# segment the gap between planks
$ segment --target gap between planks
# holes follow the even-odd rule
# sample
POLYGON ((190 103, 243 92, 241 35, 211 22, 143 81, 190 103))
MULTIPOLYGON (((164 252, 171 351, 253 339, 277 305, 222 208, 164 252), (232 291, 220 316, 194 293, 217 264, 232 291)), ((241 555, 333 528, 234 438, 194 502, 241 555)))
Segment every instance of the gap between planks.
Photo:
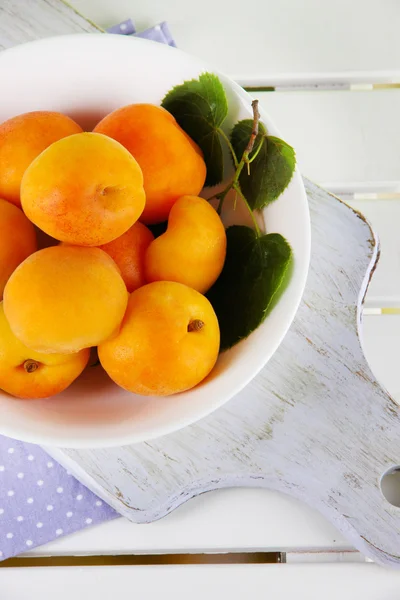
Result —
POLYGON ((400 88, 400 73, 392 74, 379 73, 348 74, 340 73, 329 76, 322 74, 311 75, 305 74, 295 76, 285 75, 280 78, 265 76, 255 80, 248 80, 241 78, 236 78, 237 83, 250 93, 263 92, 283 92, 314 91, 318 92, 327 91, 365 91, 396 90, 400 88))
POLYGON ((129 566, 162 565, 225 564, 274 564, 286 562, 285 554, 280 552, 233 552, 229 553, 184 553, 162 554, 95 555, 73 556, 16 557, 8 559, 0 563, 0 568, 52 567, 91 566, 129 566))
POLYGON ((313 91, 317 92, 330 91, 348 91, 357 92, 389 90, 395 90, 400 89, 400 83, 372 84, 368 83, 360 84, 336 83, 332 84, 322 82, 318 83, 299 83, 293 84, 289 82, 288 83, 275 86, 269 85, 251 87, 253 86, 242 86, 248 93, 267 92, 286 92, 313 91))
POLYGON ((66 556, 38 556, 34 557, 26 556, 11 558, 0 563, 0 568, 56 567, 130 566, 159 565, 195 565, 214 564, 218 565, 227 564, 277 564, 310 563, 349 563, 372 562, 367 559, 359 552, 355 550, 336 550, 331 550, 280 552, 245 552, 191 553, 153 554, 98 555, 66 556))

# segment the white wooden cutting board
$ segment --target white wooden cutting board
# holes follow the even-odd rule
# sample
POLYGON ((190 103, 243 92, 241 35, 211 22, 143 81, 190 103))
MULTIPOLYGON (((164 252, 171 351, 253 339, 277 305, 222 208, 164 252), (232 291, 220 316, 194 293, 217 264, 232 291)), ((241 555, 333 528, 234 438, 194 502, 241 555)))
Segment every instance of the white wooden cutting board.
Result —
MULTIPOLYGON (((213 415, 179 432, 151 442, 122 448, 92 451, 49 449, 52 454, 86 484, 132 521, 147 522, 160 518, 191 497, 212 489, 242 485, 267 487, 288 493, 317 508, 334 523, 355 546, 372 558, 384 564, 400 565, 400 519, 398 510, 385 500, 380 489, 380 479, 386 471, 398 465, 400 431, 398 407, 376 382, 364 359, 358 335, 361 305, 370 274, 376 263, 378 252, 377 242, 368 224, 348 207, 310 182, 306 182, 312 218, 313 244, 311 270, 303 301, 292 327, 277 353, 256 379, 237 397, 213 415)), ((0 8, 1 19, 9 19, 9 38, 0 40, 4 47, 41 35, 40 24, 33 22, 29 10, 33 3, 6 0, 0 8), (25 27, 20 30, 13 28, 16 9, 25 20, 25 27)), ((57 0, 36 0, 35 5, 35 20, 42 5, 44 18, 58 24, 53 33, 98 30, 74 11, 57 0)), ((48 24, 43 29, 45 36, 49 29, 48 24)))
POLYGON ((389 470, 397 466, 396 457, 400 457, 400 427, 398 406, 379 385, 370 371, 363 354, 358 333, 363 297, 378 256, 378 243, 369 226, 359 214, 320 188, 306 180, 312 223, 312 257, 309 277, 303 300, 293 325, 274 357, 248 387, 225 406, 201 421, 178 432, 150 442, 120 448, 99 450, 47 450, 84 483, 131 521, 144 523, 158 519, 192 497, 207 491, 223 487, 244 486, 265 487, 287 493, 318 509, 364 554, 383 564, 400 565, 400 510, 386 501, 380 489, 380 479, 389 470))

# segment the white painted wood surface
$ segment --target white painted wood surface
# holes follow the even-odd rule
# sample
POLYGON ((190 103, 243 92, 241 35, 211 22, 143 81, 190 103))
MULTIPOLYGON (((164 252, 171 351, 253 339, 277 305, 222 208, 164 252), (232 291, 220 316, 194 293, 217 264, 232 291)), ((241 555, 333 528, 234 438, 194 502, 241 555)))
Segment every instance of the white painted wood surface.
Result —
POLYGON ((363 299, 370 273, 376 263, 377 247, 370 227, 348 207, 308 182, 306 187, 310 205, 313 241, 310 272, 303 300, 293 325, 274 357, 248 387, 225 406, 196 424, 158 440, 121 448, 91 451, 50 449, 50 453, 94 491, 132 521, 142 523, 159 519, 192 497, 209 490, 236 486, 265 487, 287 493, 310 504, 331 520, 358 549, 382 564, 399 565, 400 515, 383 497, 379 482, 385 471, 396 465, 400 455, 398 406, 377 384, 363 356, 358 337, 358 305, 363 299))
MULTIPOLYGON (((239 74, 241 79, 251 83, 266 84, 266 79, 287 85, 328 81, 343 84, 356 81, 398 81, 398 34, 396 20, 398 5, 392 2, 362 2, 358 0, 352 4, 355 13, 347 11, 344 19, 345 3, 331 3, 323 8, 315 2, 302 3, 304 14, 313 13, 311 20, 302 19, 303 43, 299 43, 297 35, 280 35, 280 53, 275 53, 275 36, 263 36, 262 60, 248 65, 247 55, 239 74), (308 30, 329 20, 328 35, 318 35, 318 42, 308 30), (338 44, 335 32, 340 31, 342 26, 349 31, 343 44, 338 44)), ((216 54, 214 41, 207 28, 207 36, 195 34, 193 30, 203 22, 192 18, 190 7, 178 2, 176 10, 170 3, 152 1, 145 4, 126 0, 107 1, 74 0, 75 5, 104 26, 131 15, 142 29, 166 18, 181 46, 188 50, 205 57, 210 54, 212 64, 217 57, 228 73, 235 74, 236 54, 231 52, 232 45, 237 43, 236 28, 245 23, 247 7, 242 4, 230 12, 235 26, 224 31, 224 43, 216 54)), ((280 528, 284 544, 302 536, 304 547, 309 547, 320 536, 330 544, 332 528, 318 517, 313 522, 312 512, 290 499, 279 502, 281 496, 262 492, 265 503, 258 502, 258 490, 233 490, 208 495, 204 502, 204 511, 214 496, 222 499, 215 509, 215 524, 225 517, 229 528, 229 516, 236 518, 236 502, 238 509, 253 498, 254 529, 250 528, 249 537, 255 533, 257 520, 265 526, 265 539, 271 527, 267 517, 271 509, 276 515, 275 522, 280 519, 290 526, 280 528), (288 515, 297 508, 299 513, 292 522, 288 515), (303 530, 298 524, 308 523, 309 529, 303 530)), ((400 390, 394 351, 398 351, 399 318, 383 316, 365 319, 364 330, 367 353, 373 366, 390 391, 400 390)), ((218 547, 218 527, 201 527, 202 505, 201 498, 190 503, 165 519, 149 526, 155 534, 154 543, 168 548, 168 536, 173 536, 180 527, 179 515, 193 506, 193 515, 199 506, 199 521, 194 520, 194 540, 198 540, 197 527, 208 530, 209 538, 218 547), (169 520, 174 526, 165 532, 167 540, 163 542, 163 529, 160 533, 159 527, 169 520)), ((89 552, 102 546, 102 527, 51 544, 51 551, 57 552, 57 547, 67 544, 66 552, 89 552), (85 536, 90 538, 86 547, 85 536)), ((112 548, 129 549, 127 530, 122 521, 104 525, 104 539, 103 548, 107 549, 109 537, 113 536, 112 548)), ((258 14, 274 16, 281 8, 282 16, 269 20, 275 24, 278 35, 287 21, 287 3, 264 2, 258 14)), ((358 183, 355 177, 346 183, 346 190, 361 191, 366 182, 358 183)), ((235 528, 230 542, 239 549, 243 539, 239 528, 235 528)), ((349 128, 343 132, 344 142, 352 144, 353 129, 349 122, 349 128)), ((387 225, 394 223, 392 216, 382 217, 381 236, 387 225)), ((382 149, 382 161, 391 158, 391 147, 385 145, 382 149)), ((46 36, 54 33, 58 23, 47 22, 46 36)), ((399 118, 395 102, 387 106, 394 119, 399 118)), ((341 186, 341 174, 339 170, 329 184, 341 186)), ((182 524, 190 538, 191 521, 189 517, 182 524)), ((298 30, 296 13, 293 18, 289 17, 289 25, 298 30)), ((222 2, 216 8, 211 2, 203 7, 205 16, 211 3, 218 14, 222 2)), ((392 270, 387 282, 396 281, 396 271, 392 270)), ((69 21, 65 32, 76 30, 69 21)), ((279 527, 275 527, 276 539, 279 547, 279 527)), ((133 531, 149 529, 131 525, 133 531)), ((30 0, 18 0, 20 7, 26 1, 31 4, 30 0)), ((0 31, 4 22, 0 11, 0 31)), ((370 181, 370 189, 374 190, 374 181, 370 181)), ((262 22, 261 18, 255 20, 257 25, 262 22)), ((381 214, 377 203, 377 215, 381 214)), ((296 111, 295 103, 290 110, 296 111)), ((381 177, 376 187, 383 182, 381 177)), ((132 550, 137 547, 132 541, 132 550)), ((20 41, 24 40, 22 31, 20 41)))
POLYGON ((388 181, 393 182, 393 187, 400 184, 400 170, 399 166, 400 146, 400 118, 397 114, 397 108, 400 104, 400 89, 352 92, 348 91, 302 92, 254 93, 279 126, 282 136, 295 147, 301 171, 309 178, 320 185, 332 182, 339 182, 344 186, 355 181, 360 183, 388 181), (391 151, 384 151, 385 147, 391 151))
POLYGON ((379 233, 382 254, 366 298, 366 307, 382 307, 389 306, 400 307, 400 198, 387 200, 381 199, 370 201, 352 201, 352 205, 358 210, 361 210, 373 225, 374 229, 379 233))
POLYGON ((380 236, 382 254, 366 298, 367 306, 400 306, 400 275, 400 245, 399 227, 400 221, 400 115, 397 108, 400 102, 400 89, 363 92, 328 92, 254 93, 280 126, 283 137, 295 147, 301 170, 318 184, 342 196, 369 219, 380 236), (357 193, 366 198, 373 194, 394 196, 388 199, 380 198, 354 201, 350 197, 357 193))
POLYGON ((318 0, 303 0, 297 3, 290 0, 271 1, 256 0, 249 5, 239 0, 203 0, 200 10, 196 10, 191 2, 184 0, 167 1, 155 0, 144 2, 137 0, 73 0, 73 4, 84 14, 102 26, 107 26, 132 16, 139 29, 143 29, 167 19, 179 47, 200 57, 242 82, 292 82, 294 76, 301 82, 311 75, 320 74, 320 79, 333 74, 343 82, 343 73, 356 72, 386 72, 386 78, 400 80, 400 41, 398 33, 400 18, 400 4, 392 0, 354 0, 350 3, 346 0, 338 0, 329 3, 318 0))
POLYGON ((61 2, 53 2, 46 0, 2 0, 0 4, 0 50, 17 44, 51 35, 61 35, 75 31, 98 32, 98 27, 89 22, 71 7, 61 2))
POLYGON ((316 511, 284 494, 268 490, 239 488, 220 490, 194 498, 160 520, 145 526, 130 522, 123 518, 79 532, 28 552, 26 556, 124 554, 193 552, 282 551, 293 552, 306 548, 320 551, 327 550, 349 550, 353 547, 341 534, 316 511))
POLYGON ((378 317, 373 316, 364 319, 363 329, 364 337, 364 347, 366 356, 376 376, 396 400, 400 405, 400 386, 399 367, 400 345, 400 315, 385 315, 378 317))
POLYGON ((89 599, 106 600, 116 597, 133 597, 148 600, 186 600, 223 599, 236 600, 294 600, 352 600, 356 597, 363 600, 398 600, 400 591, 400 573, 386 570, 371 564, 285 565, 201 565, 113 567, 0 569, 0 588, 3 600, 27 600, 34 597, 43 600, 85 600, 89 599))

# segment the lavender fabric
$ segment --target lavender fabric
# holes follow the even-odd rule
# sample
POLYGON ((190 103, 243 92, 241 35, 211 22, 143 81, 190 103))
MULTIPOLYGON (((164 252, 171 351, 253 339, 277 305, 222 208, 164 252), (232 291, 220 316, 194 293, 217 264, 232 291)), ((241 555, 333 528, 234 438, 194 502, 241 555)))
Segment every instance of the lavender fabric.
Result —
POLYGON ((173 47, 176 47, 175 41, 173 39, 168 26, 166 22, 162 22, 154 27, 146 30, 142 32, 136 34, 136 36, 152 40, 158 42, 166 44, 173 47))
POLYGON ((122 22, 107 29, 108 34, 109 33, 127 35, 131 35, 137 32, 134 25, 131 19, 129 19, 122 22))
MULTIPOLYGON (((0 436, 0 560, 14 556, 73 532, 118 517, 117 513, 80 483, 62 467, 47 455, 40 447, 0 436)), ((151 40, 175 46, 166 22, 147 30, 137 35, 151 40)), ((130 19, 108 29, 110 33, 130 35, 135 34, 135 27, 130 19)))
POLYGON ((2 560, 28 550, 62 536, 118 516, 116 512, 81 484, 62 467, 47 455, 40 447, 0 436, 0 556, 2 560))
POLYGON ((175 47, 177 47, 166 22, 162 22, 155 26, 138 33, 131 19, 129 19, 107 29, 108 33, 128 35, 135 35, 139 37, 162 43, 175 47))

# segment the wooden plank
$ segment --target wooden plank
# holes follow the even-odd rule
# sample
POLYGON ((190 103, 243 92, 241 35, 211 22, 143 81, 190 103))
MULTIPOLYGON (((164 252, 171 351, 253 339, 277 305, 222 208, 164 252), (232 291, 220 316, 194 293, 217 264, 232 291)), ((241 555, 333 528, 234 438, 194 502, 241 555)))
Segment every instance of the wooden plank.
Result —
POLYGON ((380 238, 381 248, 381 255, 366 297, 366 307, 400 307, 400 238, 399 234, 400 214, 400 197, 399 199, 351 201, 351 205, 364 214, 370 222, 380 238))
POLYGON ((159 521, 145 525, 137 524, 121 519, 74 534, 31 551, 26 555, 35 556, 52 555, 194 552, 237 552, 312 549, 320 550, 331 549, 351 549, 350 545, 336 529, 314 510, 286 495, 266 490, 248 489, 218 490, 194 499, 159 521))
POLYGON ((394 275, 400 272, 400 240, 398 229, 400 218, 400 183, 398 163, 400 152, 400 115, 396 108, 400 95, 400 90, 384 90, 372 92, 327 92, 319 94, 306 92, 257 94, 280 128, 283 136, 296 148, 301 170, 314 180, 341 196, 370 220, 381 241, 381 255, 366 298, 366 306, 400 306, 400 278, 394 275), (355 195, 368 199, 364 201, 352 201, 355 195))
POLYGON ((162 597, 168 600, 185 600, 189 597, 193 600, 228 598, 232 600, 276 598, 280 600, 320 600, 322 596, 326 600, 353 600, 355 596, 364 600, 398 600, 400 587, 400 572, 388 571, 371 564, 356 564, 294 565, 266 565, 154 566, 98 567, 11 568, 0 570, 0 586, 2 598, 9 600, 58 600, 85 600, 89 598, 104 600, 130 594, 149 600, 158 600, 162 597))
POLYGON ((400 89, 367 92, 326 92, 322 93, 306 92, 253 93, 261 102, 279 128, 283 137, 295 147, 300 167, 304 175, 323 186, 340 183, 342 187, 347 183, 351 186, 356 181, 359 185, 368 182, 393 182, 393 187, 399 186, 400 174, 398 157, 400 156, 400 112, 396 109, 400 102, 400 89))
MULTIPOLYGON (((371 316, 363 319, 363 334, 362 338, 366 357, 376 377, 400 405, 400 381, 399 362, 398 358, 400 354, 400 315, 383 315, 381 316, 371 316)), ((398 458, 400 465, 400 455, 398 458)))
POLYGON ((58 0, 2 0, 0 7, 0 50, 31 40, 54 35, 59 35, 77 32, 98 32, 99 28, 90 22, 69 6, 58 0))
MULTIPOLYGON (((339 89, 348 88, 350 84, 362 85, 376 83, 399 82, 400 74, 398 59, 400 46, 395 25, 399 10, 387 0, 378 6, 372 1, 356 0, 349 10, 343 1, 322 8, 317 0, 307 0, 300 4, 256 0, 254 11, 248 11, 245 5, 237 3, 233 11, 228 0, 216 3, 206 0, 205 10, 193 20, 183 0, 167 6, 160 0, 134 7, 134 16, 130 0, 122 0, 112 3, 104 0, 94 3, 90 0, 74 0, 73 4, 86 15, 106 27, 130 16, 134 17, 139 29, 143 29, 167 18, 180 47, 205 59, 238 80, 243 85, 255 86, 270 85, 288 89, 339 89), (245 31, 253 31, 251 44, 241 44, 241 53, 231 52, 245 31), (225 19, 229 13, 229 24, 222 37, 219 23, 225 19), (381 45, 375 30, 380 27, 386 43, 381 45), (365 36, 370 36, 368 45, 356 43, 365 36), (310 53, 309 49, 317 44, 320 51, 310 53), (337 33, 341 31, 341 45, 337 44, 337 33), (207 31, 207 44, 204 44, 204 31, 207 31), (308 19, 302 18, 308 10, 308 19), (300 18, 303 27, 297 27, 300 18), (329 29, 325 28, 329 18, 329 29)), ((4 0, 0 9, 0 49, 35 38, 79 31, 97 31, 97 26, 88 22, 78 13, 58 0, 4 0)))
POLYGON ((166 3, 162 0, 144 2, 97 0, 73 0, 73 4, 83 13, 104 27, 132 16, 139 31, 164 20, 168 22, 179 47, 200 57, 233 77, 250 83, 271 82, 280 79, 290 80, 297 76, 304 80, 311 74, 320 74, 322 78, 328 73, 338 74, 342 79, 351 71, 385 71, 388 79, 400 78, 400 41, 398 33, 398 25, 400 17, 400 5, 390 0, 355 0, 350 3, 344 0, 322 4, 319 0, 305 0, 301 2, 265 0, 255 0, 250 7, 244 2, 227 0, 204 0, 195 17, 192 4, 184 0, 166 3))

